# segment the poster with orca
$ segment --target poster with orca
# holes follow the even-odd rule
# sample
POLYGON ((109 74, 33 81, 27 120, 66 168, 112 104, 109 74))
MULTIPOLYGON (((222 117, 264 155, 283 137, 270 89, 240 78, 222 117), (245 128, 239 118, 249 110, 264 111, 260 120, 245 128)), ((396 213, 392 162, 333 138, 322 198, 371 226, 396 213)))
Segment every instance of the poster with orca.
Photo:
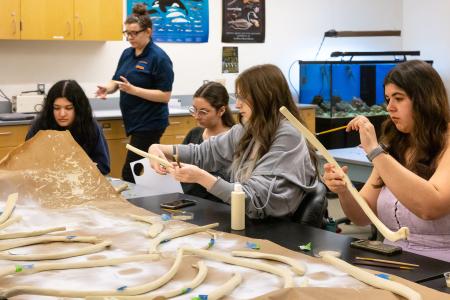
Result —
POLYGON ((146 4, 153 24, 153 32, 152 37, 155 42, 188 43, 201 43, 208 42, 209 30, 209 19, 208 0, 127 0, 127 15, 132 14, 132 8, 135 4, 140 3, 146 4))
POLYGON ((223 16, 222 23, 222 42, 227 43, 264 43, 265 37, 265 0, 223 0, 222 5, 223 16))

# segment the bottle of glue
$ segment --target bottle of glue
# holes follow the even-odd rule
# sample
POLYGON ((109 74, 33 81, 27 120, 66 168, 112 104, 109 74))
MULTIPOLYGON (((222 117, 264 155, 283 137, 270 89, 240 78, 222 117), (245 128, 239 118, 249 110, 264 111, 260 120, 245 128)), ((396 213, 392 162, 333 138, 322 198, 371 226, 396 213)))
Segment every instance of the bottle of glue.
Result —
POLYGON ((245 229, 245 193, 243 192, 242 185, 238 183, 234 183, 234 190, 231 194, 231 230, 241 230, 245 229))

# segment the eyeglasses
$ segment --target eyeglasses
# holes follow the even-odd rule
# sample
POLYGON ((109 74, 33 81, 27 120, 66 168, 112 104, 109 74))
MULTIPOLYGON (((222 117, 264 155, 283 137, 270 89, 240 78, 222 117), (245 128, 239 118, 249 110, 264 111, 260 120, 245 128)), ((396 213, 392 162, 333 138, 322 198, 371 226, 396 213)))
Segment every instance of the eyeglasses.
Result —
POLYGON ((193 116, 199 115, 197 116, 202 117, 204 117, 208 115, 209 111, 205 109, 201 109, 197 110, 195 107, 191 106, 188 109, 190 114, 193 116))
POLYGON ((129 37, 133 37, 133 38, 137 36, 140 33, 146 30, 146 28, 138 31, 123 31, 123 35, 128 38, 129 37))

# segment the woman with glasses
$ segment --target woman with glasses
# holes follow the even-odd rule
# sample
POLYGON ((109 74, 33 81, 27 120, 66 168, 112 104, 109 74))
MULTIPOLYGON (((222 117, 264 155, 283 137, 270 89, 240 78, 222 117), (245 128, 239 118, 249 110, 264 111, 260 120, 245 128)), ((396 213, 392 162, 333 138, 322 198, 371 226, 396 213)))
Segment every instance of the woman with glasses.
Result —
POLYGON ((69 130, 75 140, 97 166, 100 172, 105 175, 110 172, 110 160, 108 148, 103 132, 93 117, 92 110, 88 98, 79 84, 73 80, 61 80, 56 83, 50 88, 42 109, 31 126, 26 136, 26 140, 30 139, 40 130, 58 130, 60 131, 69 130))
MULTIPOLYGON (((174 75, 171 61, 168 55, 152 41, 152 23, 145 4, 136 4, 133 8, 133 13, 126 18, 124 34, 131 46, 123 51, 118 63, 116 71, 110 82, 105 85, 99 86, 96 93, 97 97, 105 99, 108 94, 120 90, 120 106, 125 127, 126 134, 130 136, 130 144, 140 149, 147 149, 152 143, 158 143, 168 124, 168 103, 170 99, 174 75)), ((122 171, 122 178, 127 181, 134 182, 133 175, 129 163, 140 159, 140 157, 129 150, 122 171)))
MULTIPOLYGON (((228 131, 235 123, 231 112, 228 105, 229 97, 228 93, 225 87, 220 83, 211 81, 204 84, 194 93, 193 104, 189 109, 190 113, 196 120, 199 126, 192 129, 184 139, 183 144, 199 144, 211 137, 220 135, 228 131)), ((215 201, 221 201, 220 199, 207 192, 203 186, 195 183, 182 183, 184 193, 215 201)), ((218 172, 214 175, 226 176, 218 172)))
MULTIPOLYGON (((170 173, 178 181, 199 184, 226 203, 230 203, 231 194, 235 182, 241 183, 246 196, 246 215, 251 218, 256 218, 292 216, 308 191, 315 189, 318 180, 315 165, 315 156, 305 139, 279 112, 280 106, 285 106, 299 119, 298 108, 294 102, 286 80, 280 69, 273 65, 257 65, 246 70, 237 77, 235 84, 237 97, 236 106, 240 113, 240 124, 233 126, 228 132, 205 141, 199 145, 176 145, 179 160, 183 162, 180 167, 164 169, 159 164, 152 161, 152 167, 160 174, 170 173), (228 178, 214 176, 210 172, 224 172, 228 178)), ((172 145, 154 145, 149 148, 149 153, 165 159, 172 158, 172 145)))

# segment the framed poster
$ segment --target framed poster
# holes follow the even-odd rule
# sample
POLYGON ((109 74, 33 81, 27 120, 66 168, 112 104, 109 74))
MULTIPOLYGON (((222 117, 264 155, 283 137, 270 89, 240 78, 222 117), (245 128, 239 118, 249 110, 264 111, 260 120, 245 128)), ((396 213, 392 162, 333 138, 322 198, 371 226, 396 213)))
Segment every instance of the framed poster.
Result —
POLYGON ((132 8, 135 4, 140 3, 146 4, 153 24, 153 32, 152 37, 155 42, 195 43, 201 43, 208 42, 209 30, 209 9, 208 0, 127 0, 127 15, 132 14, 132 8))
POLYGON ((222 42, 227 43, 263 43, 265 39, 265 0, 223 0, 222 5, 223 10, 222 17, 223 15, 222 26, 222 42))

